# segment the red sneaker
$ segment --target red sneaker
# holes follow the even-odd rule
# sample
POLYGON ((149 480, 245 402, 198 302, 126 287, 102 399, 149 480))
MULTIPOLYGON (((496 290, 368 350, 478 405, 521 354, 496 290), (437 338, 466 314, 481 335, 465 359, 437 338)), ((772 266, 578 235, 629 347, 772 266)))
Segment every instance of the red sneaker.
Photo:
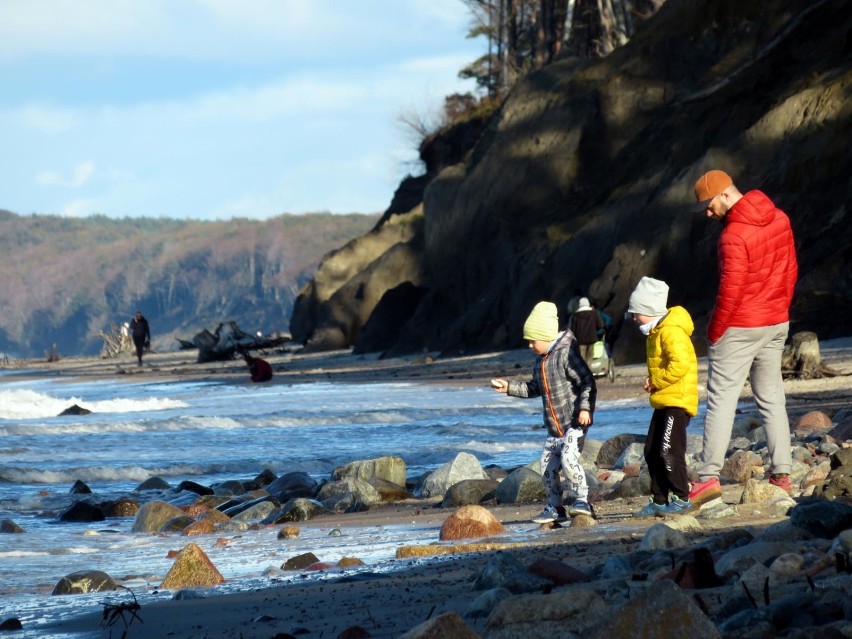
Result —
POLYGON ((722 492, 719 480, 716 476, 705 481, 697 481, 692 483, 691 489, 689 495, 689 500, 694 506, 698 506, 711 500, 722 496, 722 492))
POLYGON ((770 476, 769 483, 783 490, 788 494, 791 494, 792 488, 791 482, 790 478, 788 474, 774 474, 770 476))

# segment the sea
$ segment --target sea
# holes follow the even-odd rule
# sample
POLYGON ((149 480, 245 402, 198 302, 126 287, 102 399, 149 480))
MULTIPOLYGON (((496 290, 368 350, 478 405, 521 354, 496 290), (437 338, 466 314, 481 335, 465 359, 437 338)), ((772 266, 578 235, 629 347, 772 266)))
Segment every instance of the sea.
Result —
MULTIPOLYGON (((156 475, 175 487, 184 479, 207 485, 234 479, 251 480, 267 468, 277 475, 303 470, 319 481, 328 479, 335 468, 352 461, 391 455, 404 459, 409 480, 431 471, 463 452, 475 455, 482 465, 511 469, 537 461, 544 438, 540 400, 511 399, 484 386, 412 383, 319 383, 258 385, 197 381, 147 381, 61 378, 33 375, 34 371, 0 370, 0 520, 11 520, 26 531, 22 534, 0 534, 0 621, 17 617, 25 629, 12 636, 63 639, 106 636, 103 629, 93 628, 91 634, 52 634, 45 628, 57 620, 101 609, 114 593, 53 596, 52 591, 62 577, 81 570, 101 570, 132 591, 141 602, 174 595, 157 590, 171 563, 167 551, 182 548, 188 537, 131 533, 132 517, 89 523, 61 523, 57 517, 80 496, 69 492, 78 479, 90 487, 93 501, 106 501, 131 493, 143 481, 156 475), (74 404, 93 411, 85 415, 58 415, 74 404)), ((373 570, 399 570, 403 563, 393 560, 398 545, 436 542, 435 530, 405 524, 350 529, 333 538, 325 528, 306 526, 285 552, 274 527, 244 533, 224 551, 215 548, 215 535, 193 537, 227 580, 215 592, 229 592, 285 583, 295 577, 279 567, 288 557, 309 551, 326 560, 358 556, 373 570)), ((651 412, 646 400, 600 402, 589 437, 603 441, 621 432, 645 433, 651 412)), ((689 428, 698 432, 699 418, 689 428)))

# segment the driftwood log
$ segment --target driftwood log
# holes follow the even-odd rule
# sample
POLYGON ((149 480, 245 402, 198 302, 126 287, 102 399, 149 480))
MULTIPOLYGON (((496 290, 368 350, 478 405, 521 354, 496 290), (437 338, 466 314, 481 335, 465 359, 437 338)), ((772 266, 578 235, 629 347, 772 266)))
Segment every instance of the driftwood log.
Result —
POLYGON ((212 334, 207 328, 199 332, 190 341, 177 338, 181 346, 181 350, 197 348, 198 352, 197 362, 202 363, 214 361, 225 361, 233 359, 238 355, 257 349, 265 349, 280 346, 286 342, 288 338, 280 337, 265 337, 261 335, 255 336, 247 334, 240 329, 234 321, 224 323, 220 323, 212 334))
POLYGON ((113 323, 108 331, 102 331, 97 334, 104 342, 101 354, 101 358, 112 358, 122 353, 134 351, 134 347, 127 323, 121 326, 119 326, 113 323))
POLYGON ((790 342, 785 348, 782 357, 782 374, 785 378, 810 379, 839 376, 846 373, 832 369, 823 363, 820 354, 818 337, 814 332, 804 331, 793 334, 790 342))

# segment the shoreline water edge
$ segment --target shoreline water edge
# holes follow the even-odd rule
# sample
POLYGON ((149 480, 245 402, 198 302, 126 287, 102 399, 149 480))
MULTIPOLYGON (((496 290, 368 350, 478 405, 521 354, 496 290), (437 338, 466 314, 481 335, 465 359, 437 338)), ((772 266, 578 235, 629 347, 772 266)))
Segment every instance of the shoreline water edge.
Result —
MULTIPOLYGON (((290 510, 264 490, 281 477, 257 477, 244 493, 215 499, 209 486, 182 486, 139 495, 131 519, 138 538, 163 540, 162 547, 179 561, 187 561, 188 572, 151 589, 139 575, 109 575, 120 588, 86 596, 89 604, 48 625, 25 620, 17 631, 11 611, 0 617, 12 637, 89 638, 108 636, 241 639, 280 637, 539 637, 568 632, 590 637, 672 636, 675 628, 703 637, 813 636, 833 632, 852 637, 852 502, 848 494, 824 499, 833 472, 852 461, 852 338, 821 343, 825 364, 848 374, 832 378, 785 381, 794 449, 794 488, 791 496, 766 482, 757 410, 744 393, 724 476, 723 497, 681 517, 639 518, 631 516, 648 501, 640 438, 590 439, 583 455, 597 518, 538 525, 529 521, 543 503, 519 468, 465 468, 456 457, 443 482, 424 490, 424 477, 405 476, 400 485, 382 478, 391 472, 364 457, 350 476, 338 469, 318 486, 290 486, 290 510), (283 566, 238 586, 216 586, 216 552, 270 552, 269 545, 278 546, 267 563, 283 566), (447 537, 448 521, 470 506, 483 509, 472 517, 492 517, 501 529, 489 535, 447 537), (139 516, 156 502, 179 509, 186 520, 165 530, 139 516), (240 519, 235 515, 265 503, 269 508, 240 519), (467 477, 466 490, 449 489, 467 477)), ((267 353, 275 375, 266 387, 286 392, 311 383, 394 384, 487 388, 492 377, 526 378, 533 358, 524 350, 465 356, 382 359, 348 353, 267 353)), ((196 364, 192 351, 147 355, 141 368, 131 356, 116 359, 68 358, 55 362, 12 362, 1 370, 0 382, 44 379, 72 383, 112 380, 172 383, 204 382, 253 389, 243 361, 196 364)), ((598 403, 641 402, 651 418, 642 384, 645 364, 619 365, 614 382, 598 379, 598 403)), ((690 471, 700 448, 700 434, 690 437, 690 471)), ((9 529, 15 514, 0 513, 5 533, 27 534, 9 529)), ((703 403, 706 358, 700 362, 700 388, 703 403)), ((105 524, 90 523, 92 535, 105 524)))

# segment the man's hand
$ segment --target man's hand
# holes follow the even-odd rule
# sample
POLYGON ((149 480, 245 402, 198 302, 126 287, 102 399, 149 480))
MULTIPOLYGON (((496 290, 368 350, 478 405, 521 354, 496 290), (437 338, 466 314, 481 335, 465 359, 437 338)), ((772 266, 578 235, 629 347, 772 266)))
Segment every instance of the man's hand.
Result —
POLYGON ((490 384, 493 390, 505 394, 508 392, 508 381, 500 378, 490 380, 490 384))
POLYGON ((591 424, 591 413, 587 410, 583 409, 579 411, 577 422, 580 426, 586 427, 591 424))
POLYGON ((646 392, 651 393, 657 390, 651 383, 649 377, 646 377, 643 383, 643 388, 646 392))

